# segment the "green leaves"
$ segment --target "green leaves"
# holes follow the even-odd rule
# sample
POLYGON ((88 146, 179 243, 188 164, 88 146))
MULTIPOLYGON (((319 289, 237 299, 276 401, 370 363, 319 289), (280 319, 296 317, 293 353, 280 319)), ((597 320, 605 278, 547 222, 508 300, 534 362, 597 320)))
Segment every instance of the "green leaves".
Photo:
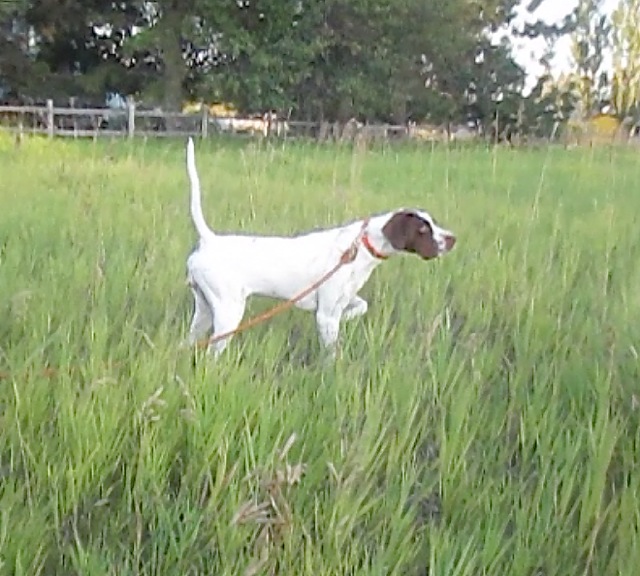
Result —
MULTIPOLYGON (((464 115, 465 93, 478 71, 474 58, 484 41, 483 33, 510 20, 515 0, 490 0, 481 5, 471 0, 327 0, 309 3, 298 0, 229 2, 225 0, 159 0, 153 3, 133 0, 118 3, 36 0, 23 5, 25 23, 34 27, 39 37, 38 52, 33 58, 50 71, 47 78, 38 85, 43 96, 55 85, 55 78, 80 73, 74 93, 79 91, 103 98, 101 92, 114 90, 125 93, 162 93, 165 107, 176 108, 184 98, 233 101, 243 112, 259 112, 269 108, 292 109, 295 116, 346 120, 355 114, 363 119, 405 122, 408 118, 421 119, 430 114, 436 121, 464 115)), ((21 79, 14 73, 10 83, 17 84, 21 79)))
POLYGON ((612 36, 613 62, 612 95, 611 100, 617 112, 621 117, 630 116, 637 120, 640 101, 640 0, 621 0, 612 15, 613 38, 612 36))
POLYGON ((572 55, 574 62, 573 84, 577 102, 580 108, 581 114, 586 117, 599 110, 604 96, 597 81, 603 65, 605 51, 608 47, 610 42, 610 23, 608 18, 603 12, 603 0, 580 0, 572 16, 574 24, 574 30, 572 36, 572 55))

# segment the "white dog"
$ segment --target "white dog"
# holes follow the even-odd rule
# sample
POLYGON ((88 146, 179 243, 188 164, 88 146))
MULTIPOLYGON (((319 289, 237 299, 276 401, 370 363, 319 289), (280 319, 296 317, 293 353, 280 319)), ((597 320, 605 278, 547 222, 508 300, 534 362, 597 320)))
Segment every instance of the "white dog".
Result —
MULTIPOLYGON (((440 227, 426 211, 401 209, 354 222, 340 227, 310 232, 290 237, 228 234, 216 234, 208 226, 202 213, 200 183, 196 167, 193 140, 189 138, 187 146, 187 167, 191 192, 190 204, 191 216, 199 237, 199 243, 187 259, 187 279, 194 297, 194 311, 188 341, 191 346, 213 330, 213 337, 236 329, 243 318, 247 298, 255 294, 286 300, 291 299, 318 280, 336 265, 343 253, 359 238, 359 246, 354 260, 343 266, 315 290, 295 304, 299 309, 314 311, 320 342, 335 356, 341 320, 348 320, 366 313, 368 304, 357 294, 381 261, 400 252, 414 253, 425 259, 431 259, 449 252, 457 240, 451 232, 440 227)), ((224 350, 232 337, 227 337, 209 344, 216 357, 224 350)))

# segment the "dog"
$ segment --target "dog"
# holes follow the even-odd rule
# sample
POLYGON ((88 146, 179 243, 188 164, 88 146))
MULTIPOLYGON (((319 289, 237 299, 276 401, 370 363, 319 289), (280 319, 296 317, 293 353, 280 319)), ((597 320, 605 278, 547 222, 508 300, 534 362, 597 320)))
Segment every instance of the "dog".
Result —
MULTIPOLYGON (((186 160, 190 189, 190 213, 199 241, 187 260, 187 282, 194 297, 194 310, 186 345, 192 346, 210 332, 215 336, 236 330, 243 317, 248 296, 259 295, 285 300, 291 299, 313 284, 335 266, 343 254, 357 240, 355 258, 340 268, 322 284, 295 304, 300 309, 314 312, 320 343, 335 358, 341 322, 365 315, 369 304, 357 294, 381 261, 400 253, 415 254, 426 261, 451 252, 457 240, 452 232, 441 227, 427 211, 402 208, 334 228, 310 231, 293 236, 266 236, 214 233, 207 224, 202 212, 200 181, 196 166, 193 138, 188 138, 186 160)), ((209 343, 207 348, 216 359, 229 344, 232 335, 209 343)))

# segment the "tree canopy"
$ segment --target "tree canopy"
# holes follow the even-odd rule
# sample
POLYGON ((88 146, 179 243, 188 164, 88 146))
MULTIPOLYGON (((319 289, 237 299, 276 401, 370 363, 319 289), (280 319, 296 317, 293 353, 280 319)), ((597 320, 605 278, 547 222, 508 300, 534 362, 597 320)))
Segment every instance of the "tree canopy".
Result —
POLYGON ((501 83, 486 64, 500 59, 499 70, 508 69, 508 85, 520 74, 506 50, 488 44, 487 32, 509 22, 516 0, 489 0, 481 4, 473 0, 280 0, 174 0, 105 2, 98 0, 18 0, 2 4, 0 18, 4 30, 0 74, 5 90, 13 96, 103 98, 105 92, 134 93, 169 108, 177 108, 185 98, 232 101, 241 109, 290 109, 301 117, 345 118, 354 115, 369 118, 404 120, 416 115, 444 116, 463 110, 467 91, 485 93, 492 88, 480 84, 491 77, 490 84, 501 83))
MULTIPOLYGON (((510 25, 518 0, 251 0, 120 0, 11 0, 0 3, 0 89, 5 98, 38 100, 76 98, 103 104, 107 92, 132 95, 146 103, 176 110, 187 100, 229 102, 243 112, 273 109, 301 118, 344 120, 354 116, 361 120, 402 122, 427 119, 436 122, 471 120, 485 126, 497 116, 522 117, 522 91, 526 75, 514 60, 510 44, 493 40, 492 33, 510 25)), ((580 0, 578 8, 562 26, 528 25, 522 35, 554 37, 573 29, 577 92, 589 109, 597 106, 602 47, 606 44, 610 22, 592 17, 591 8, 599 6, 599 0, 580 0)), ((619 54, 629 53, 633 9, 618 17, 630 30, 617 43, 619 54)), ((615 97, 622 107, 630 110, 629 95, 618 87, 615 97)), ((544 0, 532 0, 528 9, 535 10, 544 0)), ((620 69, 615 75, 619 87, 625 72, 620 69)))

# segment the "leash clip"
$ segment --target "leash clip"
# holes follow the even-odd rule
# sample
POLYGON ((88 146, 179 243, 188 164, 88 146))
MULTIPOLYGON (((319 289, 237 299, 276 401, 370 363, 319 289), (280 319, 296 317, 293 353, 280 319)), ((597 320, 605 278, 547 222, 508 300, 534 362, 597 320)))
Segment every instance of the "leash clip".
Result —
POLYGON ((364 237, 369 221, 369 217, 363 220, 362 226, 357 237, 354 240, 347 250, 343 253, 340 259, 341 264, 347 264, 351 263, 356 259, 359 246, 360 243, 364 237))

